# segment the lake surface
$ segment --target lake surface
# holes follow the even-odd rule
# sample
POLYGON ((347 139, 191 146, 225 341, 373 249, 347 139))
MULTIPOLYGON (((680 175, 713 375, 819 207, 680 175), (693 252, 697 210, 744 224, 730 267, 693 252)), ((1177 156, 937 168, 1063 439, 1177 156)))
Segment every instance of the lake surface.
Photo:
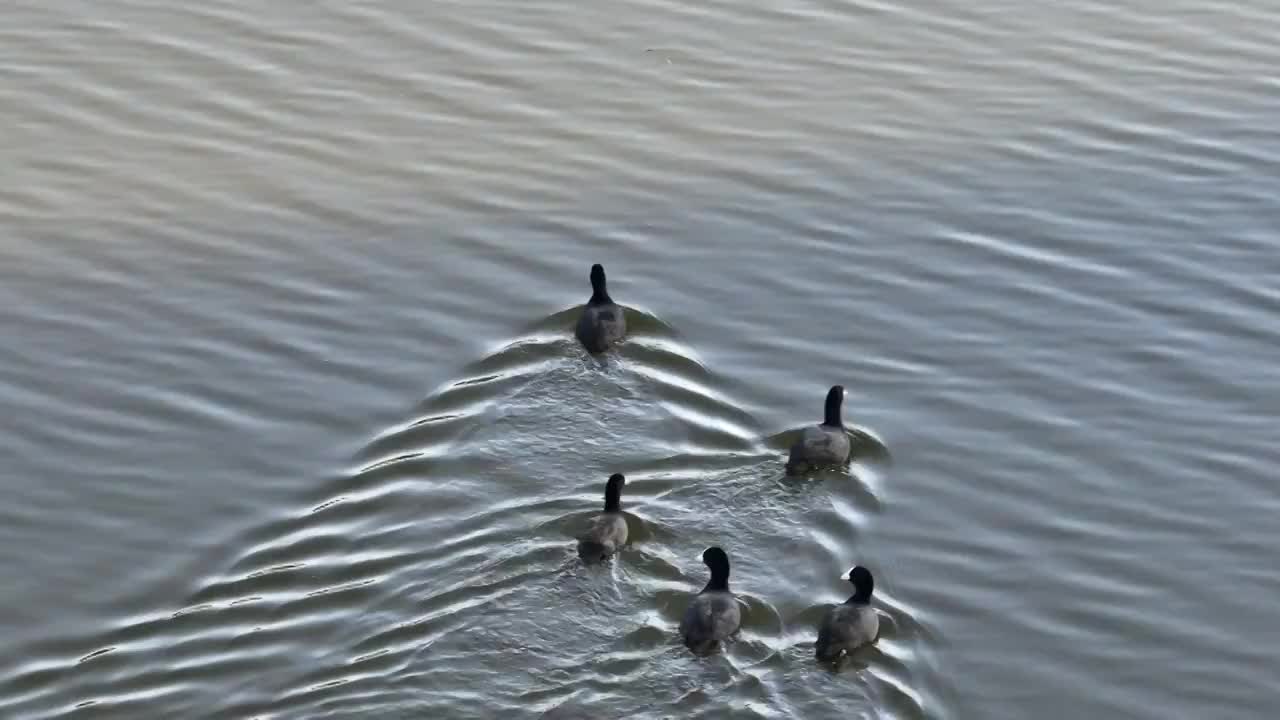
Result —
POLYGON ((10 0, 0 11, 0 492, 0 715, 7 718, 626 717, 649 718, 1269 718, 1277 711, 1280 351, 1280 5, 1270 1, 1000 2, 326 2, 10 0), (742 637, 711 659, 689 656, 674 633, 685 603, 707 578, 698 554, 711 543, 726 547, 745 610, 742 637), (882 640, 839 674, 813 664, 811 645, 818 617, 850 591, 838 576, 857 562, 875 571, 882 640), (820 416, 826 389, 847 386, 846 417, 859 433, 850 471, 784 478, 787 439, 820 416), (591 262, 606 264, 613 296, 631 310, 632 339, 601 362, 587 357, 570 335, 591 262), (572 549, 611 472, 623 472, 634 543, 611 565, 582 568, 572 549))

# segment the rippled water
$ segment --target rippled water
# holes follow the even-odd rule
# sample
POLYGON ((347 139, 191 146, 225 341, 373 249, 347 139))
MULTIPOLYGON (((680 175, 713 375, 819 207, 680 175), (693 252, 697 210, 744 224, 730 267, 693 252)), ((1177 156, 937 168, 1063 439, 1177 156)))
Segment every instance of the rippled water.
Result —
POLYGON ((0 8, 0 457, 0 717, 149 717, 1270 717, 1275 707, 1277 452, 1280 282, 1280 7, 1270 2, 699 3, 243 2, 13 1, 0 8), (685 601, 706 579, 697 554, 713 542, 730 551, 734 587, 746 604, 743 637, 712 659, 690 657, 674 634, 685 601), (856 561, 876 572, 881 642, 839 674, 810 661, 815 622, 849 590, 837 577, 856 561), (858 454, 849 472, 784 478, 787 439, 820 416, 824 391, 844 383, 858 454), (592 261, 609 267, 612 295, 631 309, 632 340, 600 362, 579 350, 570 331, 592 261), (606 567, 580 567, 572 546, 612 472, 624 472, 632 545, 606 567))

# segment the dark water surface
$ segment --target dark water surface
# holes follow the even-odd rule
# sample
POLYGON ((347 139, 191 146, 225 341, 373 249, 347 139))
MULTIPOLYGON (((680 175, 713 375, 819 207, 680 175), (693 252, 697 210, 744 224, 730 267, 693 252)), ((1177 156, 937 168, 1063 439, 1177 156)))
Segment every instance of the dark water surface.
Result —
POLYGON ((281 2, 222 0, 191 7, 142 1, 17 0, 0 9, 0 492, 0 717, 246 718, 383 717, 1269 718, 1277 708, 1277 570, 1280 259, 1280 7, 1273 2, 845 3, 281 2), (706 580, 698 555, 711 542, 727 548, 745 609, 742 639, 712 659, 691 658, 674 635, 686 598, 706 580), (839 675, 810 662, 814 624, 849 588, 837 578, 856 561, 875 571, 883 639, 839 675), (820 418, 824 391, 835 382, 850 388, 845 415, 860 430, 854 466, 800 481, 782 476, 789 432, 820 418), (632 340, 601 362, 584 355, 570 335, 591 262, 606 263, 614 297, 631 309, 632 340), (579 567, 571 539, 596 509, 608 474, 623 471, 634 543, 605 568, 579 567))

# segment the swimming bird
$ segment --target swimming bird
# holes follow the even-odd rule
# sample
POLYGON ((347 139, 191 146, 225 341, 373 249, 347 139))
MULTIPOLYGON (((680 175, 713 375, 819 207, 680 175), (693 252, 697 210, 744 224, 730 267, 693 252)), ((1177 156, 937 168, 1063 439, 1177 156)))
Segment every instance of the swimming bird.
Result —
POLYGON ((849 438, 845 431, 841 416, 841 410, 844 394, 844 388, 838 384, 829 390, 825 403, 825 416, 822 424, 805 428, 802 435, 791 448, 787 468, 787 473, 802 472, 813 466, 847 463, 851 450, 849 438))
POLYGON ((815 648, 815 657, 821 661, 835 661, 859 647, 875 641, 879 630, 879 619, 870 602, 874 586, 874 581, 871 573, 866 567, 856 566, 841 578, 853 583, 855 592, 846 602, 830 609, 819 627, 815 648))
POLYGON ((603 561, 616 552, 627 543, 628 531, 627 521, 621 512, 620 497, 625 478, 622 474, 612 474, 606 483, 604 508, 602 512, 593 519, 591 528, 578 539, 578 554, 584 562, 603 561))
POLYGON ((722 548, 711 546, 702 553, 702 561, 710 569, 711 577, 707 584, 687 608, 679 627, 685 645, 696 654, 702 655, 710 653, 724 640, 738 631, 741 621, 740 609, 735 597, 729 588, 728 580, 730 569, 728 556, 722 548))
POLYGON ((584 307, 577 323, 575 333, 580 342, 592 353, 602 353, 623 339, 625 332, 625 320, 622 308, 613 302, 607 291, 605 272, 601 264, 594 264, 591 269, 590 276, 593 294, 584 307))

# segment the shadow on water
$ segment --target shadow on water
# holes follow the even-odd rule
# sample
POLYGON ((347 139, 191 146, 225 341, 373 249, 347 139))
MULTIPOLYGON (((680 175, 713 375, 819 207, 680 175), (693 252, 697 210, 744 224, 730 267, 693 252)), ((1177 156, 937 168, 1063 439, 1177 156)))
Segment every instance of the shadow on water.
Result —
POLYGON ((870 431, 854 432, 858 456, 847 474, 784 478, 786 432, 768 438, 669 326, 642 311, 628 310, 632 335, 614 352, 592 358, 570 336, 576 308, 551 315, 466 367, 417 406, 410 419, 375 436, 355 459, 354 468, 325 482, 306 506, 229 541, 238 550, 220 574, 205 579, 179 608, 125 620, 96 640, 64 639, 35 650, 5 689, 3 707, 15 711, 57 695, 69 710, 79 704, 158 716, 201 706, 211 717, 400 710, 435 715, 486 717, 518 709, 559 717, 651 711, 714 717, 729 708, 750 716, 807 715, 865 707, 868 714, 924 716, 913 657, 927 635, 892 598, 877 600, 885 617, 883 641, 838 685, 811 662, 813 627, 834 596, 813 602, 831 568, 845 565, 869 517, 880 512, 879 484, 865 481, 887 465, 888 452, 870 431), (710 543, 724 545, 734 562, 733 583, 745 606, 742 635, 720 654, 704 660, 690 656, 675 635, 688 596, 706 581, 699 554, 710 543), (623 500, 632 540, 611 562, 586 568, 577 560, 573 539, 599 508, 605 478, 614 471, 628 475, 623 500))

